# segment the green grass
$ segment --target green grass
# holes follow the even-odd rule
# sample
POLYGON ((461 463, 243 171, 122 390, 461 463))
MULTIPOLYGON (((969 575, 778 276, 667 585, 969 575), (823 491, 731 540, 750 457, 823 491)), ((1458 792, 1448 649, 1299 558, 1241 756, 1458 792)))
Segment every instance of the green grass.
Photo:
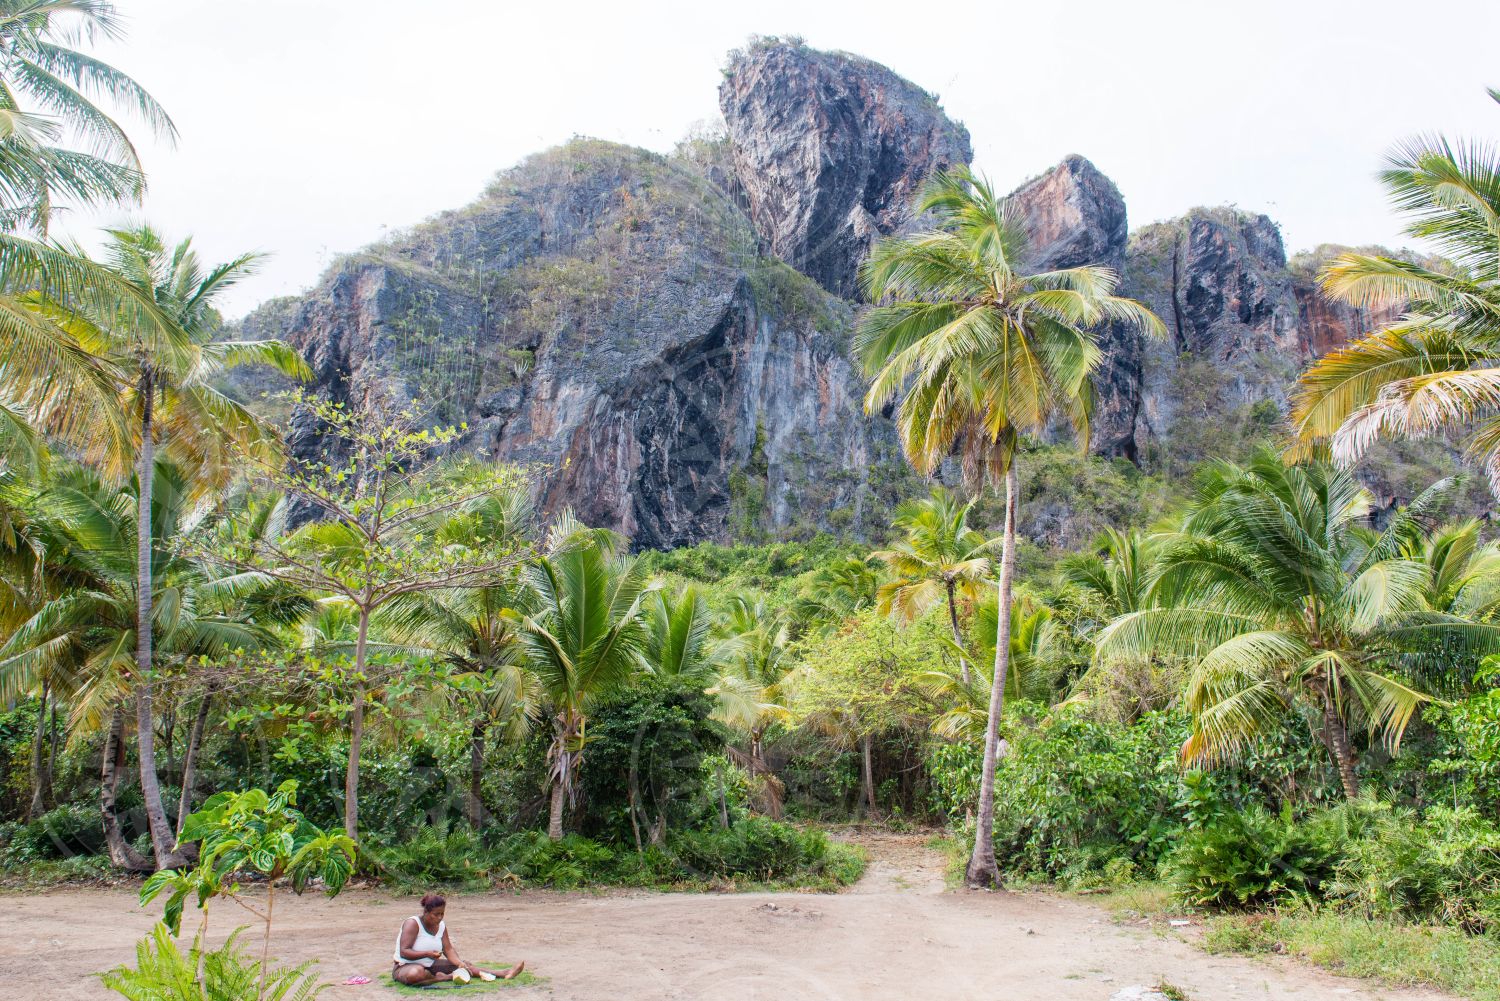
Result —
POLYGON ((927 843, 927 847, 939 851, 945 859, 944 878, 947 889, 957 889, 964 885, 969 854, 969 847, 963 839, 950 833, 932 837, 927 843))
MULTIPOLYGON (((547 979, 537 977, 529 971, 524 971, 511 980, 484 981, 476 977, 467 985, 444 983, 426 987, 415 987, 397 983, 388 969, 374 977, 375 983, 401 994, 420 996, 430 996, 436 992, 450 992, 457 996, 468 996, 507 990, 542 983, 547 979)), ((488 970, 503 970, 512 964, 507 962, 478 961, 475 965, 488 970)))
POLYGON ((1163 884, 1152 882, 1138 882, 1115 888, 1103 893, 1093 893, 1086 895, 1088 900, 1103 907, 1117 918, 1127 920, 1145 919, 1155 924, 1167 921, 1170 917, 1180 917, 1189 910, 1176 901, 1170 888, 1163 884))
POLYGON ((1159 980, 1154 988, 1159 993, 1169 999, 1169 1001, 1192 1001, 1187 992, 1181 988, 1165 980, 1159 980))
POLYGON ((1210 952, 1247 954, 1286 953, 1344 975, 1371 978, 1392 986, 1430 986, 1478 1001, 1500 1001, 1500 939, 1484 936, 1473 936, 1456 929, 1378 921, 1327 911, 1296 910, 1271 914, 1224 916, 1211 921, 1203 945, 1210 952))

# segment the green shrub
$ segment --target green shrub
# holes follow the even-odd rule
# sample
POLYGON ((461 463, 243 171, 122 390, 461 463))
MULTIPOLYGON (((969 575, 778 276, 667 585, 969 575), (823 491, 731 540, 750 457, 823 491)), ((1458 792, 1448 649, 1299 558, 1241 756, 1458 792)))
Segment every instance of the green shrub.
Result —
POLYGON ((702 878, 738 879, 757 882, 772 882, 799 879, 823 879, 841 885, 851 882, 863 871, 863 856, 845 846, 831 843, 822 831, 803 831, 791 825, 762 818, 750 818, 723 830, 694 832, 677 839, 671 847, 681 866, 688 874, 702 878))
POLYGON ((570 888, 589 883, 608 883, 614 881, 616 853, 608 847, 581 835, 569 834, 555 842, 541 832, 528 832, 505 839, 498 851, 508 873, 527 882, 563 888, 570 888))
POLYGON ((939 812, 951 820, 959 820, 972 811, 977 800, 983 757, 981 745, 965 742, 936 742, 927 749, 926 766, 930 780, 932 805, 939 812))
POLYGON ((264 984, 260 982, 261 964, 247 956, 237 942, 238 930, 220 948, 202 952, 202 982, 194 976, 200 959, 196 943, 186 954, 180 950, 165 925, 159 923, 137 946, 136 967, 120 966, 99 976, 105 987, 133 1001, 226 1001, 230 999, 264 998, 268 1001, 311 1001, 321 990, 315 977, 307 971, 312 964, 269 969, 264 984))
POLYGON ((371 871, 388 881, 404 886, 468 886, 489 885, 495 876, 504 872, 500 853, 486 847, 475 833, 463 828, 451 830, 435 826, 422 829, 406 841, 392 845, 367 844, 363 859, 371 871))
POLYGON ((1026 726, 1021 706, 1009 714, 1010 753, 999 763, 996 782, 995 844, 1000 864, 1018 876, 1045 876, 1073 886, 1106 881, 1105 870, 1114 858, 1125 859, 1140 870, 1154 870, 1160 858, 1178 842, 1184 830, 1223 810, 1217 776, 1181 772, 1176 751, 1187 732, 1186 718, 1172 713, 1149 713, 1132 727, 1094 720, 1075 707, 1040 714, 1037 724, 1026 726))
POLYGON ((706 826, 717 816, 717 784, 710 790, 703 759, 722 754, 728 730, 712 716, 717 704, 702 692, 703 686, 656 682, 618 692, 595 705, 591 711, 588 743, 582 770, 583 808, 577 822, 580 832, 609 844, 642 845, 653 827, 676 831, 706 826))
POLYGON ((1364 838, 1350 844, 1329 893, 1342 904, 1374 917, 1392 917, 1443 924, 1477 932, 1500 927, 1500 828, 1470 808, 1431 807, 1420 817, 1411 809, 1378 807, 1379 815, 1364 838))
POLYGON ((0 832, 0 860, 7 869, 40 861, 62 859, 83 855, 95 855, 103 850, 104 843, 101 818, 97 807, 83 804, 72 804, 59 807, 26 824, 9 824, 5 832, 0 832))
POLYGON ((1289 807, 1277 816, 1257 807, 1227 814, 1209 825, 1186 833, 1180 844, 1164 861, 1162 871, 1180 899, 1191 905, 1230 908, 1272 903, 1292 896, 1315 895, 1330 877, 1346 843, 1347 828, 1337 823, 1299 824, 1293 817, 1289 807))

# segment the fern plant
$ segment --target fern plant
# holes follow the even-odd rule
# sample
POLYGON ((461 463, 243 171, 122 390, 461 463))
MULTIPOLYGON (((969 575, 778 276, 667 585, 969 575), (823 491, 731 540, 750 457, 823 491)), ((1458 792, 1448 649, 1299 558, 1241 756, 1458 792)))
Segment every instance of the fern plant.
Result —
POLYGON ((238 943, 239 929, 218 949, 203 951, 198 939, 185 954, 177 945, 165 923, 158 923, 149 935, 136 945, 136 967, 122 966, 100 975, 104 987, 133 1001, 247 1001, 258 997, 266 1001, 312 1001, 324 988, 309 971, 312 963, 266 969, 262 978, 262 964, 246 955, 238 943), (201 979, 197 973, 201 962, 201 979))

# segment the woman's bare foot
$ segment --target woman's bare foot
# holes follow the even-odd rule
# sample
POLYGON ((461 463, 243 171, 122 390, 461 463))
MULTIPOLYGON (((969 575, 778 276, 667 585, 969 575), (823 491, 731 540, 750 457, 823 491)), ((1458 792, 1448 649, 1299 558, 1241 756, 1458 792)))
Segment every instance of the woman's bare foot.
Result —
POLYGON ((502 975, 502 979, 507 980, 511 980, 518 976, 525 969, 525 962, 521 961, 516 964, 507 970, 502 975))

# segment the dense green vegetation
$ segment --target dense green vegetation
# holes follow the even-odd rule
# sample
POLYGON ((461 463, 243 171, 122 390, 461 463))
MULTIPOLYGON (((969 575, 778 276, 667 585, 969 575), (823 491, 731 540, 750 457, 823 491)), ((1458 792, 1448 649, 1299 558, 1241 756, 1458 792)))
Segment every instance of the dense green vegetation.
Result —
MULTIPOLYGON (((1404 509, 1380 512, 1360 477, 1343 466, 1378 438, 1465 427, 1476 459, 1496 461, 1493 371, 1500 164, 1441 143, 1401 150, 1385 176, 1417 235, 1438 239, 1452 266, 1370 254, 1335 257, 1321 272, 1329 293, 1361 306, 1412 300, 1412 315, 1315 365, 1296 396, 1290 443, 1272 401, 1179 433, 1142 469, 1041 440, 1061 421, 1086 438, 1101 324, 1161 325, 1098 267, 1023 275, 1025 232, 984 183, 964 173, 938 176, 919 200, 935 231, 880 244, 864 274, 872 301, 851 346, 872 376, 871 408, 894 399, 905 456, 924 475, 957 454, 965 486, 898 498, 879 537, 762 541, 750 468, 738 490, 740 542, 634 554, 615 532, 532 510, 532 473, 448 452, 460 432, 417 403, 376 398, 341 403, 294 394, 256 411, 227 394, 222 374, 244 363, 305 377, 304 361, 279 341, 223 341, 213 297, 255 265, 250 255, 214 267, 145 226, 112 232, 99 261, 44 239, 55 205, 129 202, 140 194, 139 167, 124 135, 88 95, 122 103, 168 134, 171 122, 133 81, 62 46, 65 22, 114 31, 113 7, 95 0, 38 5, 0 1, 7 102, 28 97, 95 142, 90 154, 57 146, 61 133, 7 107, 0 182, 0 691, 12 706, 0 716, 0 869, 14 882, 93 880, 147 872, 141 898, 163 904, 165 923, 106 984, 132 998, 171 980, 195 997, 311 997, 311 977, 270 963, 274 895, 364 878, 401 886, 844 887, 861 875, 863 856, 816 826, 855 818, 943 824, 972 845, 965 876, 974 887, 1037 879, 1083 889, 1160 882, 1177 905, 1225 911, 1283 908, 1270 923, 1221 924, 1212 944, 1243 949, 1316 941, 1338 919, 1400 929, 1442 926, 1446 950, 1500 935, 1500 547, 1482 522, 1455 516, 1465 483, 1430 481, 1404 509), (260 956, 198 948, 211 906, 250 872, 266 883, 260 956), (290 415, 322 428, 321 453, 292 459, 281 446, 290 415), (188 914, 199 938, 184 951, 173 939, 188 914)), ((554 262, 514 322, 548 329, 599 300, 600 276, 554 262)), ((762 260, 751 282, 765 304, 842 336, 845 321, 805 277, 762 260)), ((1214 391, 1210 361, 1182 359, 1185 406, 1214 391)), ((1388 475, 1432 478, 1416 461, 1391 464, 1388 475)), ((406 331, 405 350, 425 350, 426 331, 406 331)))

